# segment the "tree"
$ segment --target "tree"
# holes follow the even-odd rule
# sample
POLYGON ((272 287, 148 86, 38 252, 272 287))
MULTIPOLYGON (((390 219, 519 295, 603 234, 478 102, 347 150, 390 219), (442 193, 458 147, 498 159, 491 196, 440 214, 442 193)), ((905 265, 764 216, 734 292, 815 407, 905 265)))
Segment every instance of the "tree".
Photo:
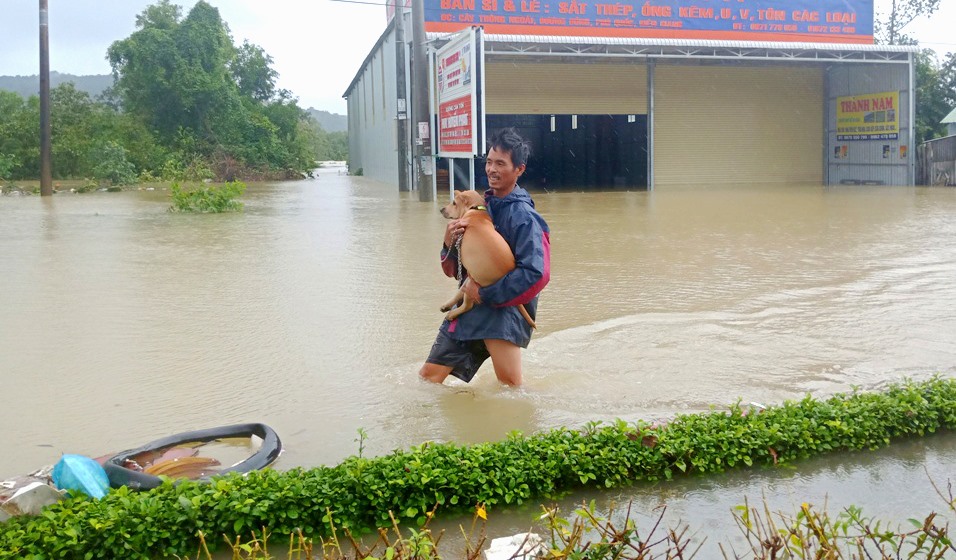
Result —
POLYGON ((116 115, 108 113, 103 105, 95 103, 86 92, 77 90, 72 82, 66 82, 52 89, 50 93, 53 171, 57 178, 78 177, 89 177, 94 163, 91 151, 109 126, 108 120, 116 115))
POLYGON ((213 117, 238 96, 237 90, 225 67, 234 54, 231 39, 217 9, 200 0, 183 20, 178 19, 179 7, 162 0, 159 4, 149 7, 137 19, 138 30, 126 39, 114 42, 107 51, 116 82, 115 90, 121 99, 123 110, 140 117, 169 141, 174 140, 180 129, 188 129, 207 142, 214 142, 213 117))
POLYGON ((944 95, 950 108, 956 108, 956 52, 952 52, 947 55, 946 59, 942 64, 940 70, 940 79, 944 87, 944 95))
POLYGON ((916 114, 915 123, 917 144, 941 136, 945 134, 945 127, 939 123, 951 111, 951 103, 947 103, 947 98, 951 99, 954 91, 952 82, 947 89, 943 75, 942 67, 938 64, 935 54, 932 50, 925 49, 915 55, 915 86, 916 114))
POLYGON ((941 0, 892 0, 890 11, 887 15, 885 21, 881 18, 876 18, 874 22, 874 33, 878 43, 893 45, 913 45, 917 43, 915 39, 903 33, 903 29, 917 18, 923 16, 931 16, 939 7, 941 0))
POLYGON ((182 10, 180 6, 172 4, 169 0, 161 0, 155 4, 148 6, 141 14, 136 17, 136 27, 142 29, 151 28, 163 30, 172 30, 176 28, 181 20, 182 16, 182 10))
POLYGON ((39 97, 35 96, 25 100, 19 95, 12 92, 0 91, 0 158, 4 161, 3 179, 21 179, 36 175, 39 169, 39 140, 37 132, 39 128, 39 97))
POLYGON ((315 157, 319 161, 343 161, 348 159, 348 136, 346 131, 328 132, 319 124, 312 119, 311 126, 314 135, 312 147, 315 157))
MULTIPOLYGON (((124 111, 147 128, 156 131, 161 143, 169 147, 178 163, 194 162, 198 156, 211 168, 232 176, 245 174, 242 167, 255 169, 257 177, 270 171, 288 175, 290 171, 307 171, 315 165, 307 143, 300 135, 305 114, 290 93, 274 89, 277 73, 271 66, 273 59, 259 46, 246 42, 236 49, 227 27, 216 8, 201 0, 182 19, 180 9, 166 0, 147 8, 137 19, 137 30, 127 38, 113 43, 108 52, 116 83, 115 95, 124 111)), ((130 161, 136 161, 136 153, 130 152, 130 161)))
POLYGON ((244 41, 242 46, 238 48, 233 59, 229 65, 241 94, 258 102, 265 102, 273 98, 275 94, 275 81, 279 74, 271 66, 273 59, 259 46, 244 41))
MULTIPOLYGON (((126 39, 114 42, 108 49, 108 56, 116 83, 113 90, 125 112, 139 118, 167 140, 172 139, 178 129, 184 108, 174 83, 178 69, 182 65, 179 60, 179 54, 172 36, 168 18, 161 19, 161 25, 153 26, 154 17, 146 16, 150 11, 159 12, 156 6, 151 6, 136 20, 140 29, 126 39)), ((163 0, 160 5, 168 5, 168 0, 163 0)), ((175 13, 166 15, 175 19, 175 13)))
MULTIPOLYGON (((915 80, 916 115, 914 120, 917 144, 942 135, 945 131, 939 123, 953 107, 956 93, 956 82, 952 77, 952 70, 946 70, 947 65, 940 66, 935 54, 932 50, 924 49, 916 55, 914 60, 915 80)), ((892 0, 891 8, 885 19, 877 18, 874 23, 874 33, 878 43, 894 45, 917 45, 919 41, 903 32, 904 28, 919 17, 932 15, 939 7, 941 0, 892 0)), ((951 62, 954 55, 949 54, 951 62)))

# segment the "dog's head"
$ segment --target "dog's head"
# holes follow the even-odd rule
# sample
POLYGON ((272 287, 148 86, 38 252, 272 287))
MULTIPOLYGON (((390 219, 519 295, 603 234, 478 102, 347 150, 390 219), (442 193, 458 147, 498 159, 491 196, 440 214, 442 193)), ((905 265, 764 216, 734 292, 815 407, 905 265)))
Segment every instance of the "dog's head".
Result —
POLYGON ((484 197, 480 192, 473 190, 468 190, 464 191, 456 191, 455 195, 451 203, 441 208, 440 211, 443 216, 448 219, 458 219, 464 216, 464 214, 474 207, 484 205, 484 197))

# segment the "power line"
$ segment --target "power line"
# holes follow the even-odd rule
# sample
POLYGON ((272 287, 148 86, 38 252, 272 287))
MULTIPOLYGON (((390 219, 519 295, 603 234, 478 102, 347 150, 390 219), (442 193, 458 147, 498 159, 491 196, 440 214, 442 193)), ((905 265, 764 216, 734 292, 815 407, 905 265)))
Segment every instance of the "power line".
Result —
POLYGON ((400 3, 396 2, 383 2, 385 3, 377 2, 370 2, 358 0, 328 0, 333 2, 350 3, 356 4, 371 5, 383 7, 392 6, 396 6, 400 3))
MULTIPOLYGON (((401 6, 405 8, 409 8, 409 5, 400 1, 387 2, 373 2, 358 0, 328 0, 334 2, 358 4, 385 7, 391 6, 393 7, 397 7, 401 6)), ((440 11, 436 8, 426 8, 425 12, 435 12, 440 11)))

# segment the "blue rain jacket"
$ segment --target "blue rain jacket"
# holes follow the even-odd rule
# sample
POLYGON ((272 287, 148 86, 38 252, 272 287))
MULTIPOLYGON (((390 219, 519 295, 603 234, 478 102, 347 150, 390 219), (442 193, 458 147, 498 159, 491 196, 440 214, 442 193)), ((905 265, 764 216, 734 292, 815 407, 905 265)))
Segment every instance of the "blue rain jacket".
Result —
MULTIPOLYGON (((525 349, 530 341, 532 329, 515 306, 522 303, 533 319, 536 315, 538 295, 550 280, 550 231, 547 224, 534 208, 533 200, 525 189, 517 185, 512 192, 501 198, 495 197, 492 190, 485 191, 485 203, 496 229, 508 243, 515 257, 516 268, 491 285, 479 289, 482 305, 477 305, 454 321, 442 323, 441 329, 455 340, 504 339, 525 349)), ((447 250, 443 247, 441 253, 442 267, 447 276, 453 277, 457 275, 458 255, 454 248, 447 250)))

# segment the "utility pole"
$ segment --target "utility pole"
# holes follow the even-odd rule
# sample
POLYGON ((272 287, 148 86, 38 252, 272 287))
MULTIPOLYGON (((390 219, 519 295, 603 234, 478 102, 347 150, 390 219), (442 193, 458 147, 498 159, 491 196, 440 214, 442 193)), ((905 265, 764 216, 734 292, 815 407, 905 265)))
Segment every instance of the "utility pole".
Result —
POLYGON ((39 0, 40 77, 40 168, 40 190, 41 196, 49 196, 53 195, 52 184, 51 139, 50 110, 50 82, 49 59, 49 33, 48 0, 39 0))
POLYGON ((430 202, 434 200, 433 175, 432 169, 433 165, 431 150, 431 131, 428 94, 428 65, 425 49, 426 38, 424 28, 424 9, 423 0, 412 0, 413 47, 412 52, 413 63, 412 68, 414 103, 413 120, 416 149, 417 188, 419 189, 419 197, 421 202, 430 202))
POLYGON ((408 118, 407 103, 406 70, 404 20, 404 0, 394 0, 395 4, 394 19, 395 17, 397 90, 397 128, 398 178, 399 192, 406 192, 410 191, 407 161, 408 140, 407 127, 408 118))

